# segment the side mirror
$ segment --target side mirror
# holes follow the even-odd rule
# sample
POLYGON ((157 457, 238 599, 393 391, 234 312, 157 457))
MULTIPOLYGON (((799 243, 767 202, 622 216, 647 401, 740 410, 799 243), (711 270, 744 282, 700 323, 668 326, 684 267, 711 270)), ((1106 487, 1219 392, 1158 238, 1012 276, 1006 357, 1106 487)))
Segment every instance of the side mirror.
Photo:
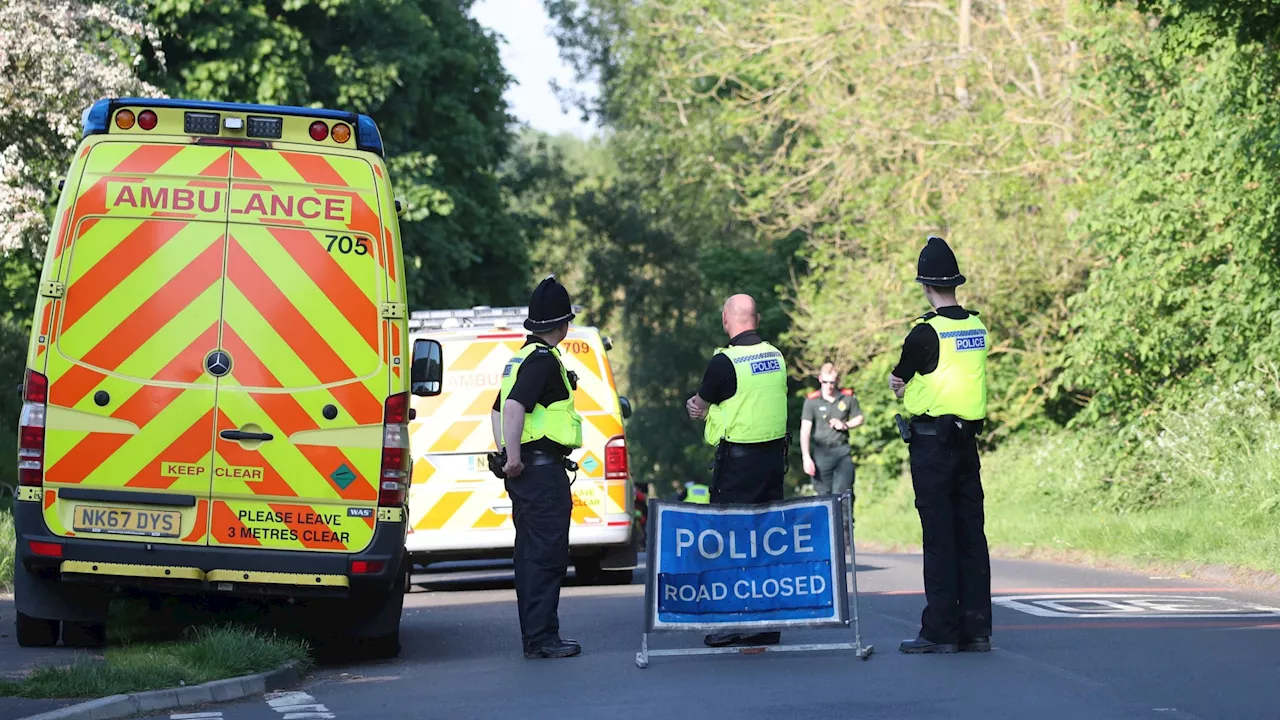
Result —
POLYGON ((606 352, 613 350, 613 344, 611 338, 607 336, 601 336, 602 344, 606 352))
POLYGON ((396 213, 397 217, 402 217, 407 209, 407 203, 398 198, 397 197, 394 201, 396 213))
POLYGON ((443 370, 442 359, 442 346, 438 341, 430 339, 418 339, 414 341, 411 371, 411 391, 414 395, 426 397, 439 395, 442 391, 443 370))
POLYGON ((620 395, 618 399, 621 407, 622 418, 629 419, 633 412, 631 403, 630 403, 629 399, 620 395))

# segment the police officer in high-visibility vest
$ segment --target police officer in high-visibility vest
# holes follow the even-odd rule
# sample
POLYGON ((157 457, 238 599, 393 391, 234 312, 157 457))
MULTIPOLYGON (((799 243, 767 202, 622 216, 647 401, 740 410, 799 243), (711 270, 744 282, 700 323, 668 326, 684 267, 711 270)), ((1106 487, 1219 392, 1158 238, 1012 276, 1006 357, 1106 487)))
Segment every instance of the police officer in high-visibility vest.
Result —
POLYGON ((992 624, 990 562, 984 527, 983 494, 976 437, 982 430, 987 406, 986 368, 988 333, 977 312, 963 308, 957 302, 954 288, 966 282, 952 251, 943 239, 930 236, 918 259, 918 281, 934 311, 920 317, 905 339, 899 362, 889 375, 889 388, 901 399, 910 418, 903 438, 909 442, 910 467, 923 534, 925 607, 918 636, 901 644, 904 653, 942 653, 989 650, 992 624))
MULTIPOLYGON (((754 299, 741 293, 728 298, 722 312, 722 325, 730 340, 727 348, 717 349, 708 364, 699 390, 685 404, 690 418, 705 419, 704 441, 717 448, 711 484, 710 504, 751 504, 772 502, 783 499, 788 439, 787 378, 783 356, 779 350, 761 338, 758 332, 759 317, 754 299)), ((703 642, 712 646, 777 644, 781 639, 778 632, 763 632, 750 635, 727 634, 707 635, 703 642)))
POLYGON ((514 559, 519 620, 526 658, 562 658, 580 654, 579 643, 560 637, 558 611, 561 584, 569 564, 569 533, 573 504, 566 468, 569 452, 582 446, 582 419, 574 408, 575 377, 565 369, 556 346, 567 336, 570 321, 574 318, 568 293, 552 276, 542 281, 532 293, 525 328, 531 332, 524 345, 504 367, 501 388, 492 413, 495 443, 506 452, 500 474, 512 503, 512 515, 516 533, 514 559))
POLYGON ((685 485, 686 494, 683 500, 686 502, 698 504, 710 504, 710 487, 702 483, 692 482, 685 485))

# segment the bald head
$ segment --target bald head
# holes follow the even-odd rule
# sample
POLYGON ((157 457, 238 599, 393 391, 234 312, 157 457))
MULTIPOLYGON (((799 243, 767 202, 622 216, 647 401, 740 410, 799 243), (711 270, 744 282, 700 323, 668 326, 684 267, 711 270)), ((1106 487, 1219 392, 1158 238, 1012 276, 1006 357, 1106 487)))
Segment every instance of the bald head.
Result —
POLYGON ((743 332, 758 329, 759 317, 755 301, 751 296, 744 294, 735 294, 725 302, 722 313, 722 321, 725 331, 730 339, 743 332))

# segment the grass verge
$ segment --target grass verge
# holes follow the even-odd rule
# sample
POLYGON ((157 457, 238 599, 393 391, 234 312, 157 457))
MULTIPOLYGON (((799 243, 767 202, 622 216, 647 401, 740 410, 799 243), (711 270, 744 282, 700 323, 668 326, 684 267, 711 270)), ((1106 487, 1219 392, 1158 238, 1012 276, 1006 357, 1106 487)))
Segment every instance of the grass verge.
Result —
POLYGON ((0 593, 12 591, 13 576, 15 559, 15 532, 12 514, 6 509, 0 507, 0 593))
POLYGON ((171 688, 183 683, 187 686, 271 670, 291 661, 298 662, 301 670, 311 664, 308 647, 301 641, 269 635, 252 628, 223 626, 193 629, 191 641, 132 645, 106 649, 103 659, 81 659, 70 665, 40 667, 21 680, 0 680, 0 695, 34 698, 93 698, 119 694, 171 688))
MULTIPOLYGON (((1280 390, 1241 383, 1230 387, 1209 389, 1186 410, 1168 410, 1130 427, 1040 433, 1019 438, 982 457, 987 536, 992 549, 1004 555, 1104 559, 1135 567, 1205 565, 1280 575, 1280 422, 1280 390)), ((919 546, 920 528, 909 477, 878 478, 869 473, 859 484, 856 512, 858 540, 892 546, 919 546)))

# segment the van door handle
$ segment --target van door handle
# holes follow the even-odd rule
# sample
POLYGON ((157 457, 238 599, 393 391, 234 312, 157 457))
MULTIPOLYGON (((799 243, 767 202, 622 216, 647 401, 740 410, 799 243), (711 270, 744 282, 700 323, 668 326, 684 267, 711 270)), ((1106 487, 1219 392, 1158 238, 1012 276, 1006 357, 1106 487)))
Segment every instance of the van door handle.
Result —
POLYGON ((246 432, 238 430, 224 430, 220 432, 220 436, 225 439, 238 441, 245 440, 252 440, 269 441, 273 439, 273 435, 269 433, 260 433, 246 432))

